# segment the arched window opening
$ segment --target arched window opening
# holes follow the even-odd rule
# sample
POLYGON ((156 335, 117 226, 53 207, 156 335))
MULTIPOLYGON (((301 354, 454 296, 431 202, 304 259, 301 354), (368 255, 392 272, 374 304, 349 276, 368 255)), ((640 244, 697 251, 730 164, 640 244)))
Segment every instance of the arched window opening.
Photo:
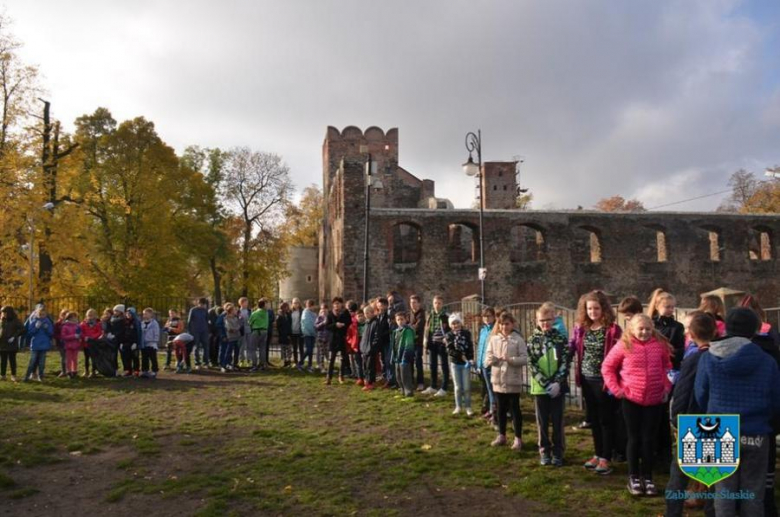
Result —
POLYGON ((526 262, 541 261, 545 259, 545 241, 543 233, 540 229, 530 225, 517 225, 512 227, 510 234, 511 241, 510 256, 510 261, 519 263, 526 262))
POLYGON ((449 256, 450 262, 457 263, 476 262, 478 253, 477 230, 466 224, 451 224, 449 227, 449 256))
POLYGON ((419 227, 415 225, 406 223, 398 223, 393 228, 393 263, 398 264, 404 264, 415 263, 419 261, 421 254, 421 233, 419 227))
POLYGON ((574 240, 572 248, 572 257, 575 262, 580 263, 602 263, 602 246, 600 232, 596 229, 592 227, 583 227, 585 226, 574 229, 574 240))
POLYGON ((757 227, 752 229, 751 227, 749 239, 749 254, 750 260, 757 261, 767 261, 772 260, 773 256, 772 249, 772 238, 769 228, 757 227))

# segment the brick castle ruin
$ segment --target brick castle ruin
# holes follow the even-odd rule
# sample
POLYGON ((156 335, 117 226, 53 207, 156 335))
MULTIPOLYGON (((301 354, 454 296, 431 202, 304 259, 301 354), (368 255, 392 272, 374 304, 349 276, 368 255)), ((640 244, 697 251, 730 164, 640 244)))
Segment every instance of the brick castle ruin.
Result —
MULTIPOLYGON (((618 297, 634 294, 645 300, 654 288, 661 287, 675 294, 683 307, 697 305, 699 294, 724 285, 756 293, 767 307, 780 303, 777 262, 780 219, 777 215, 746 215, 723 213, 606 213, 586 210, 530 211, 513 209, 517 192, 515 161, 483 163, 483 179, 486 281, 486 300, 494 305, 551 300, 571 308, 583 292, 598 288, 618 297)), ((368 150, 376 164, 377 186, 371 194, 369 287, 371 297, 395 289, 405 296, 417 292, 428 302, 435 293, 442 293, 449 302, 478 294, 479 234, 478 209, 453 209, 450 202, 435 197, 435 182, 417 177, 398 164, 399 143, 398 130, 371 127, 363 131, 351 125, 342 131, 328 126, 323 146, 323 217, 318 250, 310 249, 308 253, 318 253, 318 271, 294 270, 292 279, 301 284, 304 276, 323 300, 338 295, 358 300, 362 298, 365 208, 365 166, 368 150)))

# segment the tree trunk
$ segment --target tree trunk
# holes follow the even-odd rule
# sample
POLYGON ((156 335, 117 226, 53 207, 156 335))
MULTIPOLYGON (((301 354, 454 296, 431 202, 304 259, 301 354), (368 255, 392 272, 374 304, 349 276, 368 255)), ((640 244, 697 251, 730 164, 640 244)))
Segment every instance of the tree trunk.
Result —
POLYGON ((244 239, 242 253, 242 296, 248 296, 249 288, 248 290, 249 278, 249 252, 251 236, 251 222, 246 222, 244 232, 244 239))
MULTIPOLYGON (((52 168, 51 151, 50 144, 52 129, 50 117, 50 102, 44 100, 41 163, 43 176, 44 198, 46 203, 53 203, 56 199, 56 173, 52 168)), ((39 244, 39 262, 38 281, 39 291, 38 295, 40 298, 49 297, 50 285, 53 268, 53 262, 47 246, 50 241, 51 231, 48 221, 44 220, 42 225, 45 238, 39 244)), ((37 213, 39 207, 34 207, 37 213)))
POLYGON ((213 256, 210 260, 210 267, 213 279, 213 301, 216 306, 221 306, 222 304, 221 274, 217 267, 216 259, 213 256))

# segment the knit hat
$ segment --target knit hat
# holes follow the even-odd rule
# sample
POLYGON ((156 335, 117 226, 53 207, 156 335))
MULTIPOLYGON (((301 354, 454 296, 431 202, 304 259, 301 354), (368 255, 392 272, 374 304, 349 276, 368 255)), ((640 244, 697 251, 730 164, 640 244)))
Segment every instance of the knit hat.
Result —
POLYGON ((113 311, 118 312, 124 313, 125 311, 125 306, 121 304, 119 304, 114 306, 113 311))
POLYGON ((449 316, 449 320, 448 321, 450 326, 454 324, 453 323, 457 322, 462 324, 462 317, 461 313, 455 312, 449 316))
POLYGON ((735 336, 748 338, 752 338, 758 330, 761 322, 756 314, 753 310, 743 307, 736 307, 729 310, 725 320, 727 336, 735 336))

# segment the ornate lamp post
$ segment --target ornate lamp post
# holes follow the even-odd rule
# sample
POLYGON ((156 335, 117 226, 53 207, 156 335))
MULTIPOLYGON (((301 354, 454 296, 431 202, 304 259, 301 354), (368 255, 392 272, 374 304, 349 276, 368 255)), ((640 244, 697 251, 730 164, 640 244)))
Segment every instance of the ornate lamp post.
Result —
POLYGON ((486 304, 485 291, 485 283, 486 271, 484 261, 484 228, 483 223, 484 201, 482 170, 482 157, 481 130, 478 129, 477 133, 470 132, 466 133, 465 144, 469 154, 467 162, 463 164, 464 173, 468 176, 478 178, 479 200, 479 258, 480 262, 479 267, 479 278, 481 285, 481 303, 486 304), (472 152, 476 152, 477 158, 477 164, 473 162, 472 152))

